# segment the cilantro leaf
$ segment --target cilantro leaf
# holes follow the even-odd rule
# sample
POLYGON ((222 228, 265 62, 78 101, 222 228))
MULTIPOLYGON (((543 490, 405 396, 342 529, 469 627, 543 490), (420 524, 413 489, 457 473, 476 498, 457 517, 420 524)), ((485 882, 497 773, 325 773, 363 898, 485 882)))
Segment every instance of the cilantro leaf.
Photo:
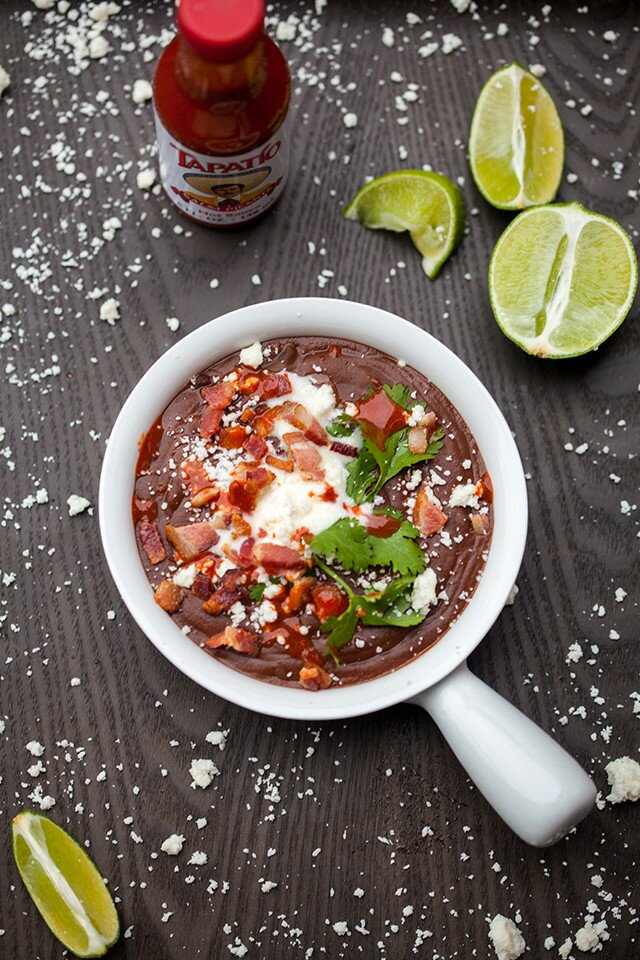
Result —
POLYGON ((397 383, 392 385, 384 385, 383 388, 385 392, 395 403, 407 409, 410 401, 410 390, 401 383, 397 383))
POLYGON ((355 425, 352 418, 345 414, 341 414, 326 427, 326 431, 330 436, 337 437, 344 437, 351 436, 355 428, 355 425))
POLYGON ((372 561, 373 565, 392 566, 395 571, 401 575, 412 574, 416 576, 422 572, 426 566, 425 552, 414 542, 419 535, 418 529, 408 521, 404 520, 397 531, 388 537, 380 537, 370 536, 372 551, 372 561))
POLYGON ((384 450, 380 450, 377 445, 366 438, 358 456, 347 465, 347 492, 354 500, 358 504, 371 500, 387 482, 407 467, 432 459, 443 447, 443 431, 439 428, 433 435, 425 452, 413 454, 409 451, 408 440, 409 428, 405 428, 391 435, 387 440, 384 450))
POLYGON ((249 591, 249 595, 250 599, 260 602, 263 598, 263 595, 267 585, 264 583, 255 583, 250 586, 249 591))
POLYGON ((347 477, 346 489, 349 496, 358 504, 365 502, 370 499, 379 476, 379 472, 376 460, 366 444, 361 448, 358 456, 346 465, 347 477))
POLYGON ((312 539, 311 546, 313 553, 321 556, 330 561, 337 561, 343 569, 360 571, 366 569, 371 563, 371 549, 368 543, 369 536, 364 526, 354 519, 344 518, 340 519, 312 539))
POLYGON ((327 638, 327 648, 337 665, 339 660, 336 652, 348 643, 354 635, 359 619, 359 607, 353 596, 348 607, 339 617, 330 616, 322 625, 321 629, 329 634, 327 638))

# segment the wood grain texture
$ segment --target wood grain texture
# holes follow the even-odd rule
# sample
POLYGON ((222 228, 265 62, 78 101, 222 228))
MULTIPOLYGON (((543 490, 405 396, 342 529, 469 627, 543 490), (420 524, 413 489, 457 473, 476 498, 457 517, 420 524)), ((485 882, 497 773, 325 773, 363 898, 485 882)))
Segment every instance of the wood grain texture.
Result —
POLYGON ((551 934, 559 945, 582 925, 591 899, 610 926, 602 957, 626 960, 637 954, 638 812, 632 804, 596 810, 569 839, 542 853, 527 847, 509 833, 466 779, 433 724, 412 706, 347 722, 301 725, 250 714, 208 694, 177 673, 135 627, 107 574, 95 515, 67 516, 66 498, 76 492, 96 502, 104 444, 123 400, 142 373, 175 339, 164 319, 178 316, 181 336, 216 314, 259 300, 296 295, 346 295, 397 312, 433 333, 463 358, 493 393, 513 428, 529 479, 531 528, 517 596, 470 660, 472 669, 567 746, 606 790, 604 766, 610 758, 638 752, 638 721, 630 694, 638 689, 638 515, 621 513, 621 501, 638 502, 638 309, 609 343, 588 358, 552 364, 531 360, 503 338, 491 315, 485 282, 490 251, 509 217, 486 206, 471 184, 465 155, 467 130, 478 91, 491 70, 513 59, 547 66, 545 82, 558 104, 566 132, 566 170, 578 176, 559 193, 618 219, 638 241, 640 16, 634 3, 555 4, 545 19, 539 3, 478 4, 477 14, 457 14, 451 3, 415 4, 423 22, 409 27, 403 3, 331 1, 318 18, 307 4, 278 3, 277 15, 300 14, 310 37, 283 45, 294 75, 293 175, 282 202, 262 224, 223 236, 187 223, 160 197, 136 189, 136 170, 152 160, 153 126, 150 105, 133 106, 129 85, 151 74, 157 43, 146 61, 140 40, 172 25, 167 3, 129 3, 109 21, 111 55, 73 76, 59 13, 38 10, 25 0, 3 0, 0 57, 13 82, 0 104, 0 302, 16 306, 3 320, 0 421, 7 431, 0 471, 3 517, 0 535, 2 665, 0 669, 1 762, 0 956, 48 960, 62 955, 23 890, 8 854, 8 823, 39 781, 56 802, 50 815, 86 842, 119 900, 123 929, 132 928, 112 953, 114 958, 228 957, 238 937, 251 960, 494 957, 485 920, 499 912, 516 917, 533 957, 547 956, 542 943, 551 934), (464 245, 434 284, 428 283, 407 237, 365 231, 339 217, 341 207, 367 175, 425 163, 460 179, 470 215, 464 245), (207 791, 190 789, 189 765, 197 757, 213 757, 222 772, 207 791), (465 46, 449 55, 419 56, 425 32, 459 35, 465 46), (113 328, 98 319, 100 302, 86 296, 96 285, 120 301, 121 319, 113 328), (75 172, 59 171, 49 149, 59 136, 74 150, 75 172), (25 743, 41 741, 47 773, 33 780, 25 743), (179 858, 157 855, 163 840, 174 831, 187 839, 179 858), (401 112, 394 103, 410 81, 419 85, 419 100, 401 112), (91 247, 112 215, 123 223, 113 240, 91 247), (231 731, 223 754, 204 740, 217 727, 231 731), (38 485, 47 488, 49 503, 21 506, 38 485), (579 664, 564 663, 573 640, 585 649, 579 664), (589 879, 599 872, 612 899, 605 902, 589 879), (195 849, 209 854, 206 866, 187 865, 195 849), (357 113, 357 128, 344 129, 344 112, 357 113), (394 30, 394 46, 381 43, 383 26, 394 30), (588 442, 582 457, 563 447, 588 442), (43 44, 49 55, 34 60, 33 47, 43 44), (608 29, 620 35, 613 45, 602 38, 608 29), (33 379, 57 363, 60 373, 33 379), (262 894, 264 879, 279 885, 262 894), (348 935, 332 929, 346 920, 348 935))

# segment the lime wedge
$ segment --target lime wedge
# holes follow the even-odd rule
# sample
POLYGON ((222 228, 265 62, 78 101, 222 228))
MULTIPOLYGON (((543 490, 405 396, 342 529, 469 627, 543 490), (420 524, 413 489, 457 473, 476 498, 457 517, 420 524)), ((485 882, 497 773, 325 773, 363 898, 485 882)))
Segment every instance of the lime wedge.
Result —
POLYGON ((514 62, 493 74, 480 92, 472 120, 469 138, 469 157, 472 174, 479 190, 489 203, 501 209, 517 210, 551 202, 558 191, 564 160, 564 140, 562 126, 554 102, 540 80, 514 62))
POLYGON ((546 358, 560 358, 577 356, 595 349, 617 329, 630 310, 638 284, 638 263, 630 238, 617 222, 588 210, 578 203, 541 206, 524 211, 511 222, 499 239, 493 251, 489 271, 489 292, 495 317, 503 332, 527 353, 546 358))
POLYGON ((431 279, 435 279, 444 263, 461 241, 464 225, 464 204, 459 189, 446 177, 436 173, 419 170, 402 170, 383 175, 365 184, 342 211, 346 219, 355 220, 372 229, 384 229, 396 232, 409 231, 414 244, 423 257, 422 264, 425 273, 431 279))
POLYGON ((84 850, 60 827, 44 816, 28 811, 23 811, 15 817, 12 823, 13 854, 20 874, 31 897, 53 934, 70 950, 80 958, 101 957, 119 938, 119 921, 113 901, 99 872, 84 850))

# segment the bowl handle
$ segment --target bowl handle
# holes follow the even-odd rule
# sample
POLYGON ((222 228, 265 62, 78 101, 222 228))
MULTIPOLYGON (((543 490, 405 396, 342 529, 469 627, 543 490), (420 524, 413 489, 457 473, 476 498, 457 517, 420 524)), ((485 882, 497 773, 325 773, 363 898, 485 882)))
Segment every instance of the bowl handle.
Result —
POLYGON ((549 846, 560 839, 585 817, 594 804, 597 792, 594 783, 578 763, 543 730, 469 671, 466 661, 445 678, 410 701, 429 712, 472 780, 511 829, 529 844, 539 847, 549 846))

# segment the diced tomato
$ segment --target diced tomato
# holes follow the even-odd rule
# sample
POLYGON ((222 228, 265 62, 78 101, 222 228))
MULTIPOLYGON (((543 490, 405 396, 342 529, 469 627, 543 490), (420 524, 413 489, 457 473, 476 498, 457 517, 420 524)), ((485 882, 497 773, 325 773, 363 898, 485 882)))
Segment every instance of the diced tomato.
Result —
POLYGON ((335 584, 322 584, 312 589, 312 595, 318 618, 322 623, 330 617, 338 617, 347 609, 349 602, 347 597, 335 584))
POLYGON ((265 375, 259 386, 259 396, 266 399, 285 395, 292 392, 291 384, 289 378, 286 374, 276 374, 265 375))
POLYGON ((216 635, 207 640, 205 644, 208 648, 213 649, 224 647, 231 648, 238 652, 246 655, 255 657, 259 655, 260 649, 260 639, 257 635, 243 629, 227 626, 223 633, 216 635))
POLYGON ((253 549, 253 555, 256 562, 270 575, 279 575, 309 568, 310 561, 303 556, 297 551, 290 547, 275 543, 267 542, 258 542, 253 549))
POLYGON ((220 432, 219 445, 226 449, 236 449, 242 446, 247 436, 245 428, 239 425, 232 426, 223 428, 220 432))
POLYGON ((311 481, 318 481, 324 479, 325 473, 321 465, 321 455, 316 445, 312 442, 300 430, 283 434, 282 438, 293 456, 296 465, 303 479, 311 481))
POLYGON ((268 452, 268 447, 264 439, 253 433, 245 439, 243 445, 244 450, 255 460, 258 461, 262 460, 268 452))
POLYGON ((366 517, 366 526, 367 532, 374 536, 382 538, 387 538, 391 536, 400 529, 401 524, 401 520, 385 514, 374 514, 366 517))
POLYGON ((328 688, 331 684, 331 677, 324 668, 314 665, 306 665, 301 668, 299 676, 299 682, 304 689, 315 692, 328 688))
POLYGON ((176 612, 182 604, 184 598, 181 588, 176 584, 171 581, 163 581, 156 589, 154 595, 155 601, 166 611, 170 613, 176 612))
POLYGON ((204 521, 176 527, 168 524, 165 529, 167 537, 183 560, 190 561, 206 551, 218 541, 219 535, 211 522, 204 521))
POLYGON ((163 544, 156 523, 145 520, 141 520, 138 526, 138 531, 142 545, 146 553, 150 563, 154 565, 162 561, 166 558, 166 552, 163 544))
POLYGON ((388 396, 385 390, 381 388, 366 400, 361 401, 358 415, 356 419, 360 426, 363 434, 381 449, 385 448, 386 441, 389 436, 405 427, 409 416, 408 412, 388 396))
POLYGON ((434 503, 430 499, 427 485, 424 485, 420 490, 417 496, 413 512, 413 521, 424 537, 429 537, 443 528, 446 523, 448 518, 446 514, 434 503))

